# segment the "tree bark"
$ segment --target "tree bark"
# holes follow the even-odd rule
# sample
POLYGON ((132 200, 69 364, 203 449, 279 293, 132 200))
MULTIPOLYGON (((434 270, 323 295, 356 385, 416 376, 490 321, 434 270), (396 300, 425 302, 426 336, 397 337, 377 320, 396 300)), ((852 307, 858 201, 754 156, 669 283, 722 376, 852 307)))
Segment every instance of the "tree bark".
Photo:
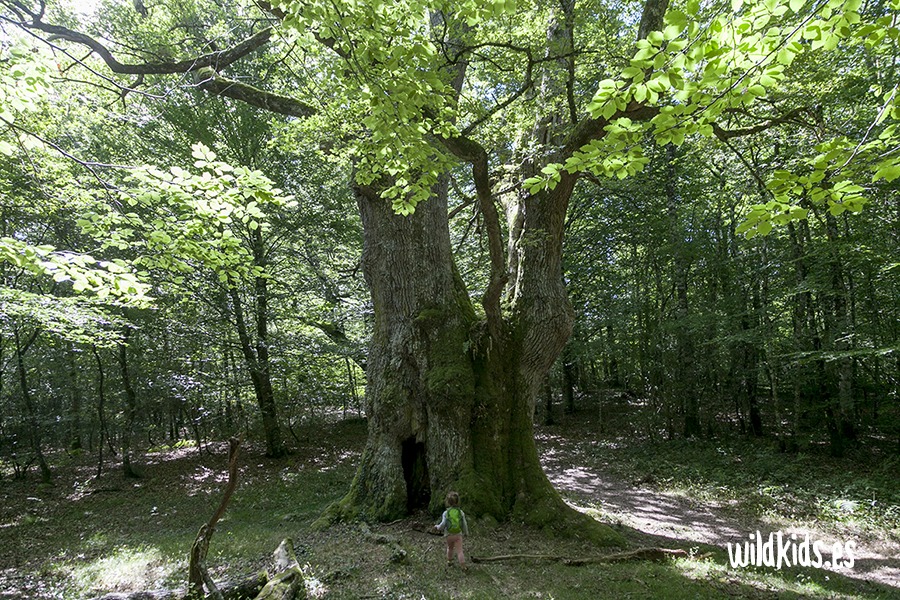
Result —
MULTIPOLYGON (((228 289, 232 304, 231 308, 235 319, 241 350, 247 364, 258 405, 260 410, 266 442, 266 455, 272 458, 283 456, 285 452, 283 444, 271 376, 268 342, 268 290, 266 278, 259 277, 254 280, 256 333, 255 344, 251 337, 239 292, 234 286, 228 289)), ((257 228, 253 246, 254 264, 265 267, 265 255, 260 231, 257 228)))
POLYGON ((228 460, 229 464, 227 484, 218 507, 208 522, 201 527, 191 549, 189 563, 189 592, 188 596, 198 598, 203 596, 203 589, 205 586, 210 596, 218 600, 223 600, 223 596, 209 575, 205 564, 209 546, 217 524, 225 511, 238 483, 238 467, 237 463, 241 441, 241 438, 230 438, 229 443, 229 451, 228 460))
POLYGON ((122 435, 121 445, 123 461, 123 475, 127 478, 137 478, 141 476, 134 470, 131 462, 132 446, 132 441, 137 410, 137 398, 132 384, 131 377, 128 367, 127 355, 128 341, 131 334, 131 328, 126 326, 123 331, 123 338, 119 344, 117 357, 126 398, 125 417, 125 426, 122 435))
POLYGON ((24 362, 24 356, 35 340, 39 332, 36 329, 24 344, 20 338, 19 328, 15 326, 14 331, 17 371, 19 376, 22 399, 28 424, 31 430, 30 434, 31 446, 39 466, 43 483, 48 484, 52 482, 53 474, 46 460, 42 450, 41 429, 37 419, 36 411, 27 380, 27 372, 24 362))
POLYGON ((72 343, 68 343, 66 349, 66 357, 68 369, 71 398, 70 411, 69 448, 72 450, 79 450, 82 448, 81 415, 82 394, 78 379, 78 371, 74 346, 72 343))
POLYGON ((485 318, 478 317, 452 258, 447 213, 447 178, 434 187, 432 198, 407 217, 398 217, 374 189, 357 187, 356 194, 364 231, 363 271, 374 301, 375 323, 367 367, 366 411, 369 418, 369 436, 356 477, 347 496, 326 513, 324 520, 356 516, 389 521, 419 509, 440 512, 447 491, 459 491, 465 511, 472 516, 497 519, 518 518, 536 526, 563 528, 583 527, 583 534, 608 543, 619 543, 618 535, 565 505, 541 470, 533 436, 534 403, 545 376, 571 331, 572 313, 562 283, 560 264, 562 220, 547 208, 567 199, 566 195, 532 200, 526 211, 525 232, 537 237, 534 225, 547 223, 557 229, 540 228, 543 244, 522 244, 518 252, 534 261, 522 266, 514 290, 520 309, 500 322, 500 331, 493 334, 485 318))

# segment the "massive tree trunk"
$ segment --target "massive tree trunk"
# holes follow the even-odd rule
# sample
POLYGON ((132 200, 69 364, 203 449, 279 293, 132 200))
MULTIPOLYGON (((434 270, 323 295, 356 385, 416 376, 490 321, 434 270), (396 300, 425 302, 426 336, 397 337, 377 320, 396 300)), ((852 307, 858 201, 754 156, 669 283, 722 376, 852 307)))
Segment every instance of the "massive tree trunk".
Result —
MULTIPOLYGON (((429 201, 418 205, 413 216, 398 217, 374 187, 355 188, 364 231, 363 270, 373 298, 375 323, 366 372, 369 438, 349 494, 325 514, 326 519, 358 515, 387 521, 422 507, 438 513, 448 490, 460 492, 466 512, 488 520, 513 518, 535 526, 574 531, 603 543, 620 543, 619 535, 566 505, 542 472, 533 436, 533 417, 537 395, 550 368, 571 334, 574 317, 562 276, 562 245, 566 210, 578 176, 563 171, 554 189, 504 198, 509 235, 505 257, 495 195, 490 178, 487 151, 475 141, 462 135, 441 140, 448 151, 469 165, 490 254, 490 277, 479 307, 474 305, 456 268, 451 251, 447 211, 447 179, 438 182, 429 201)), ((570 110, 567 119, 559 114, 538 114, 533 139, 546 149, 546 160, 562 162, 590 140, 604 135, 605 119, 578 122, 570 110)), ((562 2, 561 18, 551 17, 547 42, 563 50, 572 48, 572 2, 562 2)), ((547 64, 540 88, 546 94, 568 88, 572 72, 566 59, 547 64)), ((622 114, 647 119, 641 107, 633 107, 622 114)), ((526 171, 538 172, 542 165, 526 158, 526 171)), ((460 64, 455 83, 461 82, 465 64, 460 64)))
POLYGON ((364 228, 363 270, 374 302, 375 324, 368 361, 367 414, 369 418, 369 436, 356 477, 347 496, 330 510, 326 517, 360 516, 386 521, 422 508, 438 513, 449 490, 459 491, 467 514, 489 520, 515 518, 537 526, 552 526, 560 529, 583 528, 582 534, 606 542, 619 542, 617 534, 567 507, 543 474, 533 438, 534 403, 545 376, 571 332, 572 314, 562 282, 560 267, 562 220, 550 218, 554 202, 565 202, 571 190, 528 201, 527 218, 534 219, 533 235, 544 234, 548 244, 520 244, 519 253, 532 255, 532 268, 524 267, 513 289, 515 310, 494 322, 474 306, 452 260, 448 225, 446 183, 437 185, 432 198, 407 218, 394 214, 389 203, 371 189, 357 188, 357 200, 364 228), (537 274, 544 268, 557 275, 549 278, 537 274), (550 222, 556 229, 551 233, 538 225, 550 222))
MULTIPOLYGON (((473 516, 514 517, 536 525, 551 525, 609 542, 620 537, 565 505, 541 470, 533 437, 532 422, 537 391, 572 332, 573 314, 562 277, 561 260, 565 214, 578 174, 560 172, 553 188, 535 193, 495 191, 487 149, 470 137, 482 121, 475 120, 460 133, 432 139, 469 167, 489 247, 491 273, 479 307, 473 305, 451 255, 447 211, 447 180, 435 185, 432 198, 407 217, 398 217, 376 189, 356 188, 364 230, 364 270, 375 306, 375 325, 367 367, 369 439, 350 493, 330 511, 334 515, 360 514, 379 519, 394 518, 420 506, 438 511, 444 492, 453 487, 462 494, 464 506, 473 516), (510 240, 504 251, 497 205, 506 203, 510 240)), ((604 138, 613 119, 648 120, 660 112, 635 100, 606 118, 580 118, 575 102, 574 0, 562 0, 551 11, 547 33, 547 51, 539 61, 526 49, 527 77, 511 101, 535 88, 539 96, 533 134, 524 133, 514 161, 524 166, 514 175, 520 182, 552 163, 564 163, 590 142, 604 138), (541 70, 539 87, 532 75, 533 66, 541 70), (564 109, 552 101, 565 95, 564 109)), ((269 42, 271 30, 263 30, 230 49, 201 59, 168 64, 124 65, 107 52, 101 55, 113 72, 142 74, 196 72, 207 79, 202 89, 292 117, 304 118, 315 112, 311 105, 218 76, 210 67, 220 70, 269 42)), ((270 455, 281 451, 268 367, 265 320, 265 279, 256 280, 257 342, 253 349, 235 289, 231 294, 243 352, 249 365, 265 423, 270 455)), ((443 14, 433 18, 435 36, 454 36, 433 66, 444 71, 457 95, 464 84, 466 65, 476 46, 465 46, 465 26, 446 26, 443 14)), ((315 36, 345 62, 346 74, 357 79, 366 66, 358 39, 340 39, 342 31, 315 36)), ((638 37, 662 28, 667 0, 647 0, 638 37)), ((437 94, 434 106, 423 106, 421 117, 431 120, 450 106, 437 94)), ((505 161, 514 142, 498 142, 493 158, 505 161)), ((257 5, 281 20, 288 16, 281 7, 258 1, 257 5)), ((56 34, 61 29, 42 24, 35 14, 32 24, 22 26, 56 34)), ((100 43, 64 30, 70 39, 97 49, 100 43)), ((254 264, 262 264, 255 246, 254 264)))

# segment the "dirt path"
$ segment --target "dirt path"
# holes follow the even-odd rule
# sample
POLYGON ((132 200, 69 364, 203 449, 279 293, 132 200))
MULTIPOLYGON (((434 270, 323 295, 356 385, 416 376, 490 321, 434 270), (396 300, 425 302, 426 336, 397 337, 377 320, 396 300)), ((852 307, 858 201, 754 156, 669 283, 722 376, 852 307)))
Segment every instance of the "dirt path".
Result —
POLYGON ((840 574, 856 579, 871 581, 900 588, 900 545, 896 541, 880 539, 852 530, 838 532, 822 530, 813 524, 793 522, 777 522, 736 516, 729 505, 695 501, 688 497, 654 490, 643 484, 626 481, 601 468, 573 467, 571 454, 548 448, 541 459, 549 478, 575 508, 591 507, 600 510, 608 520, 634 530, 630 535, 636 543, 685 547, 707 545, 725 550, 727 543, 747 540, 750 533, 759 530, 766 538, 769 532, 782 531, 786 535, 797 533, 801 537, 808 532, 811 540, 821 540, 829 545, 837 541, 854 540, 857 546, 855 566, 851 569, 841 569, 840 574))

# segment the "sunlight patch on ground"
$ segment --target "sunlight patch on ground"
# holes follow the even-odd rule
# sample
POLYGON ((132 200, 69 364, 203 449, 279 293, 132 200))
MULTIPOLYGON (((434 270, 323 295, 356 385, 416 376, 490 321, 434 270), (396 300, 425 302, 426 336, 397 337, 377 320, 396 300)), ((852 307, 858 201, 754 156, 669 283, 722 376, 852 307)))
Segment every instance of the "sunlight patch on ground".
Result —
MULTIPOLYGON (((710 560, 677 559, 672 563, 686 577, 694 580, 708 582, 719 582, 723 584, 737 584, 776 594, 779 597, 786 594, 817 598, 831 598, 835 599, 854 598, 859 596, 844 594, 832 589, 828 589, 805 573, 796 571, 773 571, 760 568, 733 569, 728 565, 720 564, 710 560)), ((830 580, 826 574, 825 581, 830 580)))
POLYGON ((122 592, 153 589, 163 587, 166 580, 171 578, 180 570, 184 570, 184 565, 167 560, 158 549, 151 547, 134 548, 122 547, 111 554, 92 561, 78 560, 74 563, 63 567, 79 589, 93 593, 114 592, 122 592))

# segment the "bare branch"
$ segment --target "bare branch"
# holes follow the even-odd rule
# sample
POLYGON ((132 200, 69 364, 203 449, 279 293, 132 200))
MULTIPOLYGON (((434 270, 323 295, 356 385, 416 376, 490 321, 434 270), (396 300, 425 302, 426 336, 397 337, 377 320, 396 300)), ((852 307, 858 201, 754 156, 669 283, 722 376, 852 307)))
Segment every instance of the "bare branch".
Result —
POLYGON ((798 108, 788 112, 781 116, 770 119, 766 122, 755 126, 731 130, 725 130, 716 123, 712 123, 713 132, 719 140, 725 142, 733 138, 756 134, 782 124, 789 122, 796 121, 798 116, 810 110, 806 108, 798 108))
MULTIPOLYGON (((274 29, 270 26, 232 47, 227 49, 210 53, 189 59, 171 62, 152 62, 136 64, 126 64, 119 62, 107 47, 92 37, 65 27, 41 22, 42 13, 33 13, 14 0, 13 4, 30 16, 31 20, 14 21, 8 18, 3 19, 19 27, 28 30, 36 30, 89 48, 101 58, 114 73, 136 75, 189 73, 209 67, 216 69, 221 69, 248 55, 269 42, 274 29)), ((3 2, 9 7, 9 2, 3 2)))
POLYGON ((305 103, 292 98, 263 90, 247 84, 220 76, 211 69, 207 69, 197 73, 197 86, 213 94, 228 97, 243 102, 252 106, 287 116, 302 117, 307 117, 317 113, 316 109, 305 103))

